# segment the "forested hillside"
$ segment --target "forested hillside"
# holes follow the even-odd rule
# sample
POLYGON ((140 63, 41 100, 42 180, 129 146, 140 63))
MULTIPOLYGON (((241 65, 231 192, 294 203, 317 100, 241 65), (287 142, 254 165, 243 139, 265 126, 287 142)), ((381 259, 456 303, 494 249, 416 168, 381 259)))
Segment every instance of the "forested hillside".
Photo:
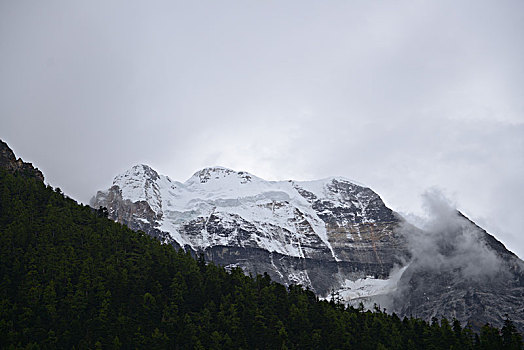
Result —
POLYGON ((162 244, 140 232, 135 232, 106 218, 106 212, 78 204, 35 178, 0 170, 0 348, 123 349, 141 348, 150 349, 437 349, 522 349, 522 341, 509 319, 501 330, 486 325, 478 335, 456 322, 443 319, 429 323, 413 318, 402 319, 377 310, 373 312, 345 307, 334 302, 319 301, 313 293, 298 286, 286 287, 271 281, 268 276, 245 276, 239 268, 229 271, 162 244))

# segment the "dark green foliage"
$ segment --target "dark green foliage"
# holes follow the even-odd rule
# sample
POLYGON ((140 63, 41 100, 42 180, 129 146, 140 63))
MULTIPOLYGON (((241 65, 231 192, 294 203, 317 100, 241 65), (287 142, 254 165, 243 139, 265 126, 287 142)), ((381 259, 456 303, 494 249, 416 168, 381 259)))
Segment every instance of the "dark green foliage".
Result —
POLYGON ((345 307, 335 302, 319 301, 313 293, 298 286, 285 287, 271 281, 267 275, 245 276, 239 268, 231 271, 192 258, 189 254, 164 245, 140 232, 134 232, 107 219, 107 210, 100 208, 96 210, 80 205, 36 180, 0 171, 0 348, 125 349, 379 349, 522 349, 522 340, 509 319, 501 330, 486 325, 478 336, 457 322, 449 323, 446 319, 430 323, 412 318, 399 319, 396 315, 388 315, 376 308, 374 312, 345 307))

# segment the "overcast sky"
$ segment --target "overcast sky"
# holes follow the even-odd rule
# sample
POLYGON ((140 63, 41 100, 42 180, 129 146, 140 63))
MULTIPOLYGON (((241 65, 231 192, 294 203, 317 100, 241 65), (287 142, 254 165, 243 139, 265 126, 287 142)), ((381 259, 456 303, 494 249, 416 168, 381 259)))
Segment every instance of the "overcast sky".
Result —
POLYGON ((137 163, 144 163, 180 182, 205 166, 220 165, 249 172, 269 180, 291 179, 304 180, 340 175, 366 184, 380 194, 388 206, 403 213, 421 213, 421 194, 429 188, 438 187, 467 215, 524 258, 524 1, 242 1, 0 1, 0 135, 25 161, 31 161, 44 172, 47 182, 86 204, 97 190, 108 188, 114 176, 137 163))

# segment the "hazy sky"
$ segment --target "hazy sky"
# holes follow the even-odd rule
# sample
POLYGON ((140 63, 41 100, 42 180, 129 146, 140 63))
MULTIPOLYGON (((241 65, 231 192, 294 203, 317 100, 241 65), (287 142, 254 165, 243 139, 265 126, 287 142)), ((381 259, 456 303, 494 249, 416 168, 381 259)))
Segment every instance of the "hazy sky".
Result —
POLYGON ((184 181, 204 166, 220 165, 250 172, 268 180, 289 179, 305 180, 336 175, 358 180, 378 192, 391 208, 404 213, 421 212, 421 193, 437 185, 463 212, 506 244, 511 250, 524 258, 524 1, 510 1, 240 1, 5 1, 0 1, 0 137, 13 148, 17 156, 32 162, 43 171, 48 182, 85 204, 98 189, 108 188, 115 175, 137 163, 145 163, 175 180, 184 181))

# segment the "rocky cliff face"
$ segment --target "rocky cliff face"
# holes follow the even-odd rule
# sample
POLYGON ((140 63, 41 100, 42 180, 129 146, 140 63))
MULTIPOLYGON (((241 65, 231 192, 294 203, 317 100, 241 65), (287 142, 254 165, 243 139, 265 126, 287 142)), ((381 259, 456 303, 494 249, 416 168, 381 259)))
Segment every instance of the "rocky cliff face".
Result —
POLYGON ((105 191, 99 191, 90 204, 107 207, 111 218, 135 229, 143 230, 167 243, 190 250, 224 266, 239 266, 249 273, 268 273, 272 279, 285 284, 302 284, 321 296, 337 295, 343 302, 372 304, 376 302, 401 315, 411 315, 429 319, 442 316, 476 324, 487 322, 500 326, 507 313, 523 331, 524 299, 524 264, 493 237, 457 213, 450 214, 452 225, 443 225, 438 232, 415 228, 386 206, 377 194, 367 187, 343 178, 332 178, 315 181, 266 181, 251 174, 218 167, 202 169, 184 183, 174 181, 144 165, 138 165, 114 178, 113 186, 105 191))
POLYGON ((492 236, 459 213, 457 213, 446 227, 446 232, 431 230, 425 235, 432 234, 431 239, 424 243, 432 243, 431 249, 424 247, 413 252, 413 258, 398 281, 396 290, 388 296, 393 298, 388 300, 390 309, 402 315, 411 315, 426 319, 446 317, 453 317, 470 324, 477 330, 487 322, 500 327, 506 316, 510 317, 520 331, 524 331, 524 262, 508 250, 492 236))
POLYGON ((33 177, 43 182, 44 181, 44 177, 41 171, 36 168, 34 168, 32 164, 23 162, 20 158, 16 159, 14 152, 12 151, 6 143, 0 140, 0 167, 9 171, 13 173, 19 173, 23 174, 27 176, 33 177))
POLYGON ((134 228, 143 230, 165 241, 205 255, 211 260, 226 266, 239 266, 251 273, 268 273, 275 280, 286 284, 299 283, 323 295, 340 286, 346 278, 362 278, 369 275, 386 279, 394 265, 402 263, 409 255, 404 237, 393 230, 402 219, 383 204, 379 196, 368 188, 345 179, 337 178, 306 182, 292 181, 270 182, 247 173, 218 167, 200 170, 184 183, 176 182, 144 165, 139 165, 116 177, 110 190, 98 192, 92 203, 93 207, 107 206, 111 218, 134 228))

